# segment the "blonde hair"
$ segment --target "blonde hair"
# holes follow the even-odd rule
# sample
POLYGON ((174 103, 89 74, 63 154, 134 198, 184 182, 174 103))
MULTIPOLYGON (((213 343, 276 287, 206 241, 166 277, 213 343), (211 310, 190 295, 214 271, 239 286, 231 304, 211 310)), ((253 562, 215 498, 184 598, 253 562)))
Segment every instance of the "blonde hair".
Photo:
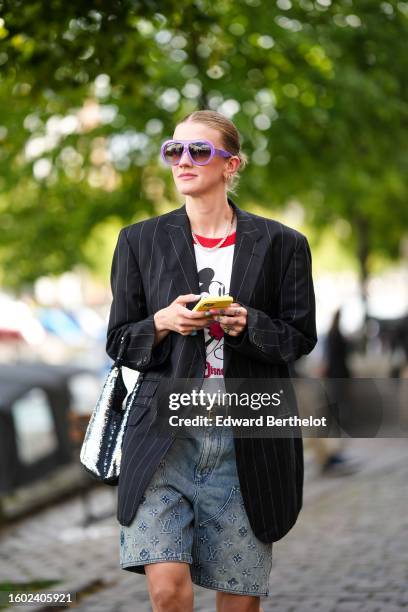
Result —
POLYGON ((233 122, 222 114, 216 111, 206 110, 198 110, 187 115, 176 124, 187 122, 199 122, 219 131, 220 132, 224 149, 233 154, 239 157, 241 163, 237 171, 229 176, 226 181, 228 191, 236 195, 236 193, 240 178, 240 173, 248 163, 248 159, 246 154, 241 149, 239 132, 233 122))

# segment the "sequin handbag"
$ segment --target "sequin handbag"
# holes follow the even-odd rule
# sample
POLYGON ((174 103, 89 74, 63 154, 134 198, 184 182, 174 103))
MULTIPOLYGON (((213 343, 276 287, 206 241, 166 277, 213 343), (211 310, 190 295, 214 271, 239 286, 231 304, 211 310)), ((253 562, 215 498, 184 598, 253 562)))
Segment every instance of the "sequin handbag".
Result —
POLYGON ((138 372, 134 387, 129 396, 122 374, 122 360, 130 335, 125 333, 122 337, 117 357, 107 376, 100 396, 94 408, 87 427, 80 453, 80 460, 84 468, 98 480, 106 484, 114 486, 118 484, 120 469, 122 443, 129 413, 135 397, 140 386, 143 376, 138 372), (127 396, 126 403, 124 401, 127 396))

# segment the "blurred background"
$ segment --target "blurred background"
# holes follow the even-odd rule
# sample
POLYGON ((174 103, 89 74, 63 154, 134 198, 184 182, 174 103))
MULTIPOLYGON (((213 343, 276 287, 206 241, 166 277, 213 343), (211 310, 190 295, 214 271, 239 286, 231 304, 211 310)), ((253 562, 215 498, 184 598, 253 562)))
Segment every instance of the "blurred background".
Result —
MULTIPOLYGON (((68 530, 64 544, 96 540, 97 551, 111 542, 105 569, 131 591, 140 584, 139 609, 149 609, 140 577, 122 576, 116 561, 115 490, 97 486, 81 468, 78 456, 86 425, 111 363, 105 352, 106 330, 111 300, 110 265, 120 227, 179 207, 184 201, 174 188, 171 172, 160 162, 160 142, 172 136, 176 122, 193 110, 208 108, 222 112, 236 124, 249 162, 233 200, 242 208, 283 222, 305 233, 312 249, 319 341, 312 353, 297 363, 298 373, 310 377, 389 378, 400 382, 408 377, 408 136, 408 1, 353 0, 240 0, 212 3, 205 0, 160 3, 155 0, 45 2, 0 1, 0 522, 9 553, 0 558, 0 590, 53 577, 58 585, 62 582, 52 552, 45 552, 41 572, 33 554, 25 567, 16 542, 36 525, 44 541, 44 531, 61 520, 68 530)), ((317 495, 333 489, 328 475, 369 478, 368 464, 381 471, 406 457, 405 441, 355 441, 349 445, 311 441, 306 450, 308 484, 317 495)), ((99 609, 128 609, 117 593, 115 603, 95 599, 99 609)), ((103 589, 101 567, 86 588, 103 589)), ((79 563, 73 551, 72 563, 62 558, 61 573, 79 563)), ((91 608, 85 596, 81 609, 91 608)))

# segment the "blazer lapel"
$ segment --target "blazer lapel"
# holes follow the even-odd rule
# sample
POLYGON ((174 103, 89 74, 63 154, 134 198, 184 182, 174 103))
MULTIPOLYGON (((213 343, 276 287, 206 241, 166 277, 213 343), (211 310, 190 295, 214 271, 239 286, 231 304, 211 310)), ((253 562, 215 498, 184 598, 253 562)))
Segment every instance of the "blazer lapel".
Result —
POLYGON ((170 214, 169 221, 165 224, 165 228, 168 234, 168 243, 165 251, 165 265, 180 295, 190 293, 199 294, 199 282, 190 224, 185 205, 170 214))
POLYGON ((245 211, 239 208, 229 199, 236 212, 237 220, 236 240, 235 244, 230 285, 230 294, 234 299, 235 302, 249 303, 252 294, 260 272, 267 246, 267 242, 262 233, 255 224, 250 215, 245 211))

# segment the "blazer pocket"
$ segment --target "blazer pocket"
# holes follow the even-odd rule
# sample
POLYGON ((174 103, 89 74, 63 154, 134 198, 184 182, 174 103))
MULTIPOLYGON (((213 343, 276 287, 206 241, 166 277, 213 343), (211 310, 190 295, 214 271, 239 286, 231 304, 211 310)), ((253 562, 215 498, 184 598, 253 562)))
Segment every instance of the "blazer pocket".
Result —
POLYGON ((150 411, 152 399, 157 390, 160 380, 161 379, 149 379, 143 378, 132 402, 128 418, 127 425, 132 427, 137 426, 150 411))
POLYGON ((150 409, 149 404, 141 405, 134 404, 131 409, 128 417, 127 426, 133 427, 139 425, 142 421, 145 416, 149 413, 150 409))
POLYGON ((137 407, 144 406, 150 407, 152 399, 155 394, 160 383, 160 379, 143 379, 137 391, 135 396, 132 401, 132 405, 129 416, 134 412, 137 407))
POLYGON ((141 383, 139 388, 136 394, 135 400, 141 397, 153 397, 156 392, 160 382, 160 379, 148 379, 144 378, 141 383))

